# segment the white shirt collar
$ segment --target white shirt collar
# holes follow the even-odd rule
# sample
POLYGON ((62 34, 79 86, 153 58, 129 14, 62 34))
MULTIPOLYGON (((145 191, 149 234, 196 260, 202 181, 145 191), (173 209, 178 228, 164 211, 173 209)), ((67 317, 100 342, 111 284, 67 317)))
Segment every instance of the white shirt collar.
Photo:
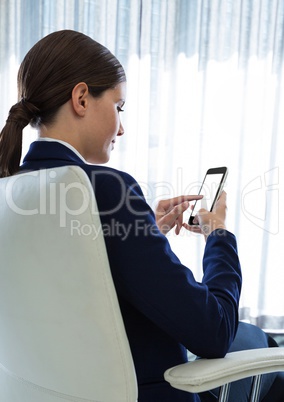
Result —
POLYGON ((84 163, 88 164, 88 163, 78 151, 70 144, 64 141, 58 139, 47 137, 39 137, 38 136, 37 141, 41 141, 56 142, 60 143, 68 148, 74 152, 84 163))

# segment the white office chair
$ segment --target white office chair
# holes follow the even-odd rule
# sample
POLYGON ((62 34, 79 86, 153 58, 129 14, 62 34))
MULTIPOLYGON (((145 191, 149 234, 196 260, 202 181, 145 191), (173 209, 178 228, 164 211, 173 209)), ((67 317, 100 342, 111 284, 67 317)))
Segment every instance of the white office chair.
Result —
POLYGON ((137 398, 136 378, 131 354, 112 279, 95 199, 89 179, 83 170, 78 167, 65 167, 34 172, 29 172, 0 180, 0 402, 57 402, 62 401, 83 402, 135 402, 137 398))
MULTIPOLYGON (((0 401, 7 402, 135 402, 137 398, 137 383, 132 358, 111 275, 95 198, 89 179, 80 167, 72 166, 24 173, 0 180, 0 401)), ((174 387, 190 392, 201 392, 247 376, 265 372, 284 370, 284 357, 282 348, 274 348, 228 354, 225 359, 201 360, 172 368, 165 373, 165 377, 174 387), (261 356, 265 353, 264 362, 261 356)))
POLYGON ((165 379, 174 387, 181 390, 193 393, 198 393, 208 391, 220 387, 219 402, 225 402, 229 401, 230 384, 235 381, 249 377, 253 378, 250 396, 250 402, 258 402, 262 374, 284 371, 284 348, 268 348, 247 350, 229 353, 224 358, 216 359, 200 359, 173 367, 169 369, 165 372, 165 379))

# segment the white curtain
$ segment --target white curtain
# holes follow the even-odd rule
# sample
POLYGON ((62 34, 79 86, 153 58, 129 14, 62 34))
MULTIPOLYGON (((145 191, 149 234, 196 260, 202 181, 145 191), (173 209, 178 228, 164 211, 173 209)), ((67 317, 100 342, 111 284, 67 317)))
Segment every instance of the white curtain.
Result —
MULTIPOLYGON (((240 310, 240 318, 257 324, 268 331, 284 332, 284 248, 283 215, 284 197, 283 193, 284 157, 284 0, 0 0, 0 91, 1 95, 0 124, 4 124, 9 108, 17 101, 16 82, 17 69, 23 56, 37 40, 52 31, 67 28, 82 31, 107 46, 120 60, 126 69, 128 80, 128 93, 124 116, 125 135, 118 140, 109 165, 129 172, 140 182, 149 203, 154 206, 159 199, 190 193, 196 193, 207 168, 225 165, 230 169, 226 189, 228 196, 228 229, 236 234, 243 271, 243 289, 240 310)), ((178 237, 170 233, 169 239, 175 252, 193 271, 198 279, 202 277, 201 262, 204 243, 201 237, 184 232, 178 237)), ((26 128, 24 153, 34 134, 26 128)))

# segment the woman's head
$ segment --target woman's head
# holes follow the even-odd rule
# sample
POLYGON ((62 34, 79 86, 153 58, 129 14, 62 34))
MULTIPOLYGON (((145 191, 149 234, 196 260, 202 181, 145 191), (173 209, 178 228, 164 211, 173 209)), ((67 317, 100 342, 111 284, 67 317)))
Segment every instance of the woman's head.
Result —
POLYGON ((90 94, 95 98, 99 97, 107 90, 115 87, 126 80, 125 73, 122 66, 109 50, 86 35, 72 30, 63 30, 49 34, 34 45, 26 55, 20 66, 18 74, 18 90, 19 102, 10 109, 6 125, 1 132, 0 153, 0 162, 1 176, 9 176, 18 170, 21 154, 22 132, 23 128, 30 123, 34 128, 52 124, 60 107, 66 103, 71 97, 73 88, 80 82, 86 83, 90 94))

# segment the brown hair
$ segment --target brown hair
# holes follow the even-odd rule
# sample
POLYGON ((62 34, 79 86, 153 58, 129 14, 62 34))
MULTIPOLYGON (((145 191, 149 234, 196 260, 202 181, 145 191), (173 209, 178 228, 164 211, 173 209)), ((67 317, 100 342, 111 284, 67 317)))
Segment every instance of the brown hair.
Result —
POLYGON ((70 30, 63 30, 49 34, 34 45, 26 55, 20 66, 18 74, 18 92, 19 102, 11 107, 6 123, 0 134, 0 177, 10 176, 18 171, 22 150, 22 129, 30 123, 34 127, 38 127, 42 124, 50 124, 54 119, 59 108, 70 99, 74 86, 79 82, 84 82, 88 85, 90 93, 95 97, 99 97, 105 90, 115 87, 119 83, 126 80, 124 69, 114 55, 105 47, 84 34, 70 30))

